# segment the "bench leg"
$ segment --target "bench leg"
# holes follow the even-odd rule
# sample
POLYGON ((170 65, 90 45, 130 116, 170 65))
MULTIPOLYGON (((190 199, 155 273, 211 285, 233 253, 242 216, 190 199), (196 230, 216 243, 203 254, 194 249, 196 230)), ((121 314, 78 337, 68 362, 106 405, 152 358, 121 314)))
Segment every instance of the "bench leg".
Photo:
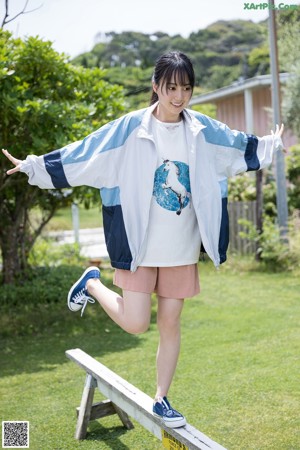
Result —
POLYGON ((115 404, 113 402, 113 406, 117 414, 125 427, 129 430, 134 428, 134 426, 126 412, 125 412, 121 409, 115 404))
POLYGON ((90 418, 95 388, 98 384, 91 374, 87 374, 84 388, 81 401, 76 430, 75 434, 75 438, 79 440, 85 439, 90 418))

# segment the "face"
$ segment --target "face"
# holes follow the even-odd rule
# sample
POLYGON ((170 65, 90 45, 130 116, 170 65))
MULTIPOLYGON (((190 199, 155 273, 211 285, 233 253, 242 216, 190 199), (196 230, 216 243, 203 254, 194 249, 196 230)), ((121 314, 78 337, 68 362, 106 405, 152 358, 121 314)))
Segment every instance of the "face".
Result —
POLYGON ((178 122, 180 119, 180 113, 187 107, 191 97, 192 93, 192 88, 189 82, 188 78, 186 78, 185 83, 182 85, 176 83, 175 77, 172 77, 169 83, 163 85, 163 80, 159 85, 153 84, 153 90, 158 94, 159 103, 154 113, 157 118, 163 122, 178 122))

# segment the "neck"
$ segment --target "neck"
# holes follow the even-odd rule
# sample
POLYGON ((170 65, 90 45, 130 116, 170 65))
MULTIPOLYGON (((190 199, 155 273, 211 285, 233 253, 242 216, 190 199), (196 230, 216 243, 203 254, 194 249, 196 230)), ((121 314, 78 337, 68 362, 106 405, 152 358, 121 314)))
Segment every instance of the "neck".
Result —
POLYGON ((172 123, 180 122, 182 118, 181 116, 181 112, 180 114, 167 114, 161 109, 159 103, 153 112, 153 114, 159 121, 163 122, 172 123))

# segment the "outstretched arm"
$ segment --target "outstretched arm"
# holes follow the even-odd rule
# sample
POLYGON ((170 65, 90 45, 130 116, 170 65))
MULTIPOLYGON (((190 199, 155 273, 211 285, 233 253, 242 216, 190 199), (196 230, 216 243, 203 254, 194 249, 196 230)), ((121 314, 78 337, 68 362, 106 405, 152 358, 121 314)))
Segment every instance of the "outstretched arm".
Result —
POLYGON ((20 160, 12 156, 6 149, 2 149, 3 154, 15 165, 15 167, 11 169, 6 172, 9 176, 10 175, 12 174, 20 171, 20 167, 22 162, 22 160, 20 160))

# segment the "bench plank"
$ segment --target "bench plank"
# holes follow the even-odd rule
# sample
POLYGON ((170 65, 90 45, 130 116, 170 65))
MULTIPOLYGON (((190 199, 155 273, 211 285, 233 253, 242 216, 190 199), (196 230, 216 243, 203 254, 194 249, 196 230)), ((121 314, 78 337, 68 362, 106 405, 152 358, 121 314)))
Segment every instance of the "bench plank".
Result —
POLYGON ((79 349, 66 350, 66 356, 70 359, 75 362, 89 374, 97 383, 98 388, 101 393, 119 408, 142 425, 145 428, 162 441, 162 430, 164 430, 191 450, 226 450, 225 448, 211 439, 189 424, 184 427, 173 429, 167 427, 158 419, 153 416, 152 409, 153 399, 125 380, 86 353, 79 349))

